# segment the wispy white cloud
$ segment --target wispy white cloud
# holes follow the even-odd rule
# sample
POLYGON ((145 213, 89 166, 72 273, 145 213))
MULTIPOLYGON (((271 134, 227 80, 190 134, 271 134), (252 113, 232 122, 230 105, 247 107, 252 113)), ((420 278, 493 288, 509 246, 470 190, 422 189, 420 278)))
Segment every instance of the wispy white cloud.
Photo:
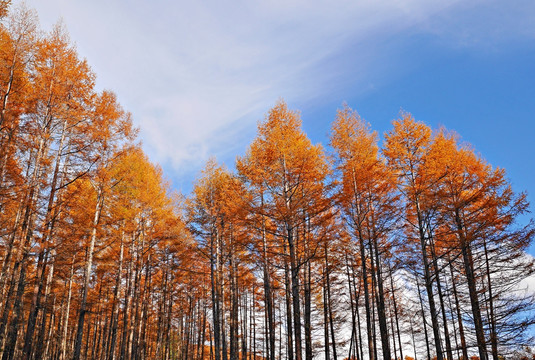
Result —
MULTIPOLYGON (((226 157, 242 147, 250 138, 257 120, 281 97, 295 103, 337 90, 333 80, 351 75, 351 82, 360 81, 376 69, 375 65, 381 61, 396 63, 394 59, 379 59, 373 44, 390 35, 409 30, 425 32, 449 38, 465 39, 464 31, 480 33, 488 26, 475 19, 473 23, 452 31, 452 25, 457 24, 456 16, 474 13, 479 7, 473 3, 469 6, 458 0, 448 1, 411 0, 405 1, 249 1, 106 1, 32 0, 27 5, 37 9, 45 28, 62 16, 82 55, 86 57, 97 73, 99 86, 115 90, 125 107, 133 112, 135 120, 142 130, 142 139, 153 160, 163 163, 167 171, 177 175, 185 171, 197 170, 210 153, 226 157)), ((471 34, 472 42, 478 36, 471 34)))

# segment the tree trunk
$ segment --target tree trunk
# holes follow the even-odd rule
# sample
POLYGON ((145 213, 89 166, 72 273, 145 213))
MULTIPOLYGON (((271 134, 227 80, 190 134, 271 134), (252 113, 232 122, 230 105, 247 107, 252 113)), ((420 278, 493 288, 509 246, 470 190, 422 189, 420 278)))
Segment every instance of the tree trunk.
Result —
POLYGON ((378 248, 377 239, 374 233, 371 237, 370 241, 373 245, 373 249, 375 254, 375 268, 377 287, 377 293, 376 299, 380 331, 381 337, 383 360, 391 360, 391 353, 390 348, 385 306, 384 291, 380 259, 378 248))
POLYGON ((215 360, 221 360, 220 329, 220 320, 219 293, 217 279, 217 268, 219 260, 219 253, 216 235, 212 234, 211 238, 210 247, 210 268, 211 290, 212 308, 213 330, 215 360))
MULTIPOLYGON (((287 338, 287 342, 288 360, 294 360, 293 343, 293 332, 292 319, 291 296, 291 289, 292 287, 289 267, 287 258, 285 255, 284 261, 285 283, 285 296, 286 312, 287 316, 286 318, 287 338)), ((283 250, 286 256, 286 247, 287 246, 283 245, 283 250)))
POLYGON ((115 356, 115 350, 117 338, 119 312, 117 304, 118 300, 119 293, 119 289, 121 284, 122 270, 123 263, 124 243, 124 230, 121 235, 119 261, 116 279, 114 291, 113 295, 111 323, 110 330, 110 339, 106 358, 109 360, 114 360, 115 356))
POLYGON ((365 305, 367 337, 368 343, 368 356, 369 360, 375 360, 374 353, 374 345, 372 331, 372 324, 370 304, 370 298, 369 291, 365 249, 364 239, 362 235, 362 231, 358 229, 359 242, 360 254, 361 266, 365 305))
POLYGON ((301 316, 299 282, 299 269, 297 255, 294 240, 294 229, 287 225, 287 238, 290 254, 290 262, 291 278, 292 282, 291 287, 293 311, 293 316, 295 340, 295 360, 302 360, 302 346, 301 323, 301 316))
POLYGON ((328 268, 324 267, 324 271, 323 292, 323 304, 324 336, 324 346, 325 360, 330 360, 329 331, 329 318, 328 314, 327 295, 327 282, 326 284, 327 269, 328 268))
POLYGON ((473 271, 473 263, 470 246, 467 244, 462 247, 462 251, 465 273, 467 280, 467 284, 469 289, 469 293, 476 334, 479 355, 481 360, 487 360, 487 353, 485 336, 477 292, 476 285, 475 275, 473 271))
POLYGON ((468 359, 468 354, 467 347, 464 330, 461 311, 457 289, 455 281, 455 278, 453 270, 453 266, 450 258, 448 256, 448 261, 450 264, 450 270, 452 282, 452 288, 454 296, 455 303, 459 329, 459 334, 461 342, 461 347, 464 359, 468 359))
POLYGON ((330 331, 333 353, 333 360, 337 360, 337 355, 336 338, 336 334, 334 326, 334 319, 332 305, 331 288, 330 275, 330 271, 328 265, 328 255, 327 244, 325 247, 326 277, 327 293, 327 303, 328 313, 329 317, 330 331))
POLYGON ((67 302, 64 314, 63 334, 61 344, 61 355, 60 360, 66 360, 66 354, 67 348, 66 348, 68 333, 68 328, 70 308, 72 293, 72 282, 74 274, 74 267, 75 259, 74 257, 71 266, 71 270, 69 280, 67 299, 67 302))
POLYGON ((393 279, 393 271, 391 268, 390 273, 390 282, 392 295, 394 310, 395 320, 397 332, 398 342, 400 350, 400 356, 401 360, 405 359, 404 358, 403 353, 403 347, 402 345, 400 332, 399 321, 398 309, 397 304, 395 290, 393 279))
POLYGON ((97 233, 97 229, 104 200, 102 189, 100 186, 98 189, 97 199, 93 222, 91 235, 88 250, 87 259, 84 277, 84 283, 82 289, 82 296, 78 321, 78 325, 73 360, 79 360, 81 349, 85 315, 87 311, 86 307, 87 305, 87 297, 92 266, 93 256, 97 233))
POLYGON ((15 304, 14 309, 14 314, 9 331, 7 335, 6 344, 2 357, 2 360, 13 360, 19 329, 22 318, 22 298, 24 290, 25 284, 26 267, 24 265, 21 270, 18 284, 15 304))
POLYGON ((131 311, 130 310, 130 303, 132 288, 133 265, 134 257, 134 245, 135 237, 133 236, 130 246, 130 257, 128 265, 127 277, 127 281, 125 295, 125 304, 123 310, 123 324, 121 344, 120 351, 120 360, 125 360, 127 357, 127 347, 129 327, 130 326, 129 321, 131 311))
MULTIPOLYGON (((231 306, 230 311, 230 360, 239 360, 238 335, 238 301, 237 266, 236 261, 234 258, 234 253, 233 244, 231 244, 231 248, 229 249, 230 285, 231 306)), ((232 241, 235 239, 231 239, 231 243, 232 241)))
MULTIPOLYGON (((436 282, 437 288, 443 321, 444 327, 444 333, 446 348, 447 357, 449 360, 453 360, 453 355, 450 338, 447 320, 444 301, 443 299, 443 295, 439 271, 437 258, 434 245, 434 240, 431 236, 430 243, 430 248, 433 261, 434 273, 435 280, 436 282)), ((427 231, 430 232, 430 230, 427 231)))
POLYGON ((305 341, 305 356, 306 360, 312 360, 313 355, 312 352, 312 335, 311 314, 312 310, 311 309, 311 268, 310 261, 307 261, 304 267, 304 282, 305 280, 304 289, 304 319, 305 341))
POLYGON ((464 233, 465 229, 462 223, 460 214, 457 210, 455 214, 455 219, 457 227, 457 231, 460 241, 464 267, 469 293, 477 340, 478 349, 480 360, 487 360, 487 354, 486 343, 481 313, 476 286, 476 280, 473 268, 473 262, 470 244, 466 238, 464 233))
POLYGON ((421 248, 422 262, 424 266, 424 273, 425 287, 427 295, 431 317, 437 360, 443 360, 443 356, 440 335, 440 330, 438 322, 438 318, 433 291, 433 283, 431 275, 427 252, 427 238, 425 232, 424 219, 420 207, 419 199, 415 198, 415 205, 417 214, 419 235, 421 248))
MULTIPOLYGON (((267 246, 266 231, 265 218, 262 213, 262 240, 263 262, 263 271, 264 293, 264 300, 266 308, 268 321, 269 341, 269 345, 268 349, 272 350, 267 354, 267 358, 271 360, 275 360, 275 330, 273 308, 273 297, 271 287, 270 273, 269 262, 267 251, 267 246)), ((263 206, 263 197, 262 195, 261 200, 262 208, 263 206)))
POLYGON ((418 277, 419 276, 415 275, 415 278, 417 286, 417 290, 421 309, 422 315, 422 321, 424 328, 425 341, 427 353, 427 359, 431 359, 430 346, 430 345, 427 328, 427 322, 424 308, 423 301, 421 294, 420 286, 418 277))
POLYGON ((496 326, 496 321, 494 311, 494 306, 493 289, 491 280, 491 276, 489 258, 487 246, 487 241, 483 235, 483 245, 485 257, 486 271, 487 284, 489 296, 489 310, 490 314, 489 318, 490 326, 490 339, 492 355, 494 360, 499 360, 498 351, 498 341, 496 326))

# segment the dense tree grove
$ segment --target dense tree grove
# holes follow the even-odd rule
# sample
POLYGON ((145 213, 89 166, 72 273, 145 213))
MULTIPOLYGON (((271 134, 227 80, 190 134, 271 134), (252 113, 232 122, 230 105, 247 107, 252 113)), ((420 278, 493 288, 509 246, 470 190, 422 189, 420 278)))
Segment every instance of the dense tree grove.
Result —
POLYGON ((526 291, 524 281, 535 272, 533 258, 525 253, 535 235, 535 223, 521 224, 519 218, 530 210, 525 194, 513 191, 503 169, 493 167, 452 131, 433 129, 402 112, 380 145, 379 136, 349 107, 340 108, 332 125, 328 149, 313 144, 302 129, 300 115, 281 101, 270 110, 245 154, 237 158, 235 172, 210 159, 187 197, 171 192, 159 167, 151 163, 136 140, 136 129, 112 92, 95 90, 95 75, 78 54, 61 25, 46 34, 40 33, 34 12, 21 7, 9 10, 9 0, 0 4, 0 359, 196 359, 224 360, 399 359, 477 359, 530 358, 530 326, 535 323, 533 296, 526 291))

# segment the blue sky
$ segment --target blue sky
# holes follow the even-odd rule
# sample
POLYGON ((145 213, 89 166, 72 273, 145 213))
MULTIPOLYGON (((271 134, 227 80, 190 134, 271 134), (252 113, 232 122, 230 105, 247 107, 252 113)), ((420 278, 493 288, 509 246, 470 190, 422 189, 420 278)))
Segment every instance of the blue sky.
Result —
POLYGON ((255 135, 256 124, 279 98, 284 98, 290 107, 301 111, 305 130, 314 142, 327 143, 327 135, 336 111, 345 100, 381 134, 390 129, 390 123, 402 108, 433 127, 442 125, 456 131, 493 165, 506 168, 515 190, 528 192, 530 201, 535 204, 535 155, 533 139, 535 132, 535 1, 431 1, 427 0, 387 1, 186 1, 32 0, 25 3, 38 11, 43 29, 48 30, 61 16, 78 48, 97 74, 97 87, 115 90, 124 107, 132 112, 136 124, 141 127, 141 137, 146 151, 153 161, 160 163, 174 188, 186 193, 208 157, 215 156, 232 168, 236 155, 242 154, 255 135))

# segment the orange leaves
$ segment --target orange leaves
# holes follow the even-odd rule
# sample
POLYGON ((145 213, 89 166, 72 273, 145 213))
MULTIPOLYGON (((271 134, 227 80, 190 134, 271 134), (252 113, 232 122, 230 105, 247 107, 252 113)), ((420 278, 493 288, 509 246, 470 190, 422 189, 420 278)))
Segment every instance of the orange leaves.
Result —
POLYGON ((370 130, 370 125, 360 118, 357 113, 345 105, 343 109, 337 111, 337 115, 335 121, 332 126, 331 139, 331 145, 337 152, 341 162, 351 162, 367 164, 371 166, 377 161, 377 154, 378 150, 377 141, 377 133, 370 130))
POLYGON ((370 131, 370 126, 361 119, 356 112, 345 106, 343 110, 339 110, 335 121, 332 127, 331 138, 331 145, 334 149, 337 155, 337 169, 342 173, 342 187, 339 198, 340 201, 354 201, 357 193, 366 193, 372 191, 375 186, 378 186, 378 179, 386 174, 384 166, 378 156, 377 133, 370 131))
POLYGON ((401 119, 394 121, 394 129, 386 134, 384 154, 388 160, 389 167, 397 174, 400 189, 406 196, 407 221, 413 226, 408 227, 409 232, 416 230, 418 221, 426 233, 425 238, 434 238, 438 253, 474 243, 474 247, 481 239, 496 237, 510 227, 516 216, 527 210, 525 196, 514 194, 507 180, 503 169, 493 168, 467 144, 459 143, 459 136, 442 128, 433 133, 429 127, 422 123, 415 121, 410 114, 403 114, 401 119))
POLYGON ((152 164, 147 157, 139 147, 130 147, 113 159, 109 170, 110 174, 109 190, 113 196, 112 203, 115 212, 114 217, 119 221, 130 221, 143 213, 148 214, 155 217, 155 220, 159 219, 166 212, 170 212, 171 204, 165 183, 162 178, 162 173, 160 168, 152 164))
MULTIPOLYGON (((505 177, 504 169, 494 169, 482 159, 467 145, 459 145, 456 136, 441 130, 435 136, 428 155, 427 166, 428 171, 435 180, 434 192, 432 200, 440 204, 440 211, 445 221, 450 224, 451 232, 463 228, 463 234, 458 236, 465 241, 475 241, 498 231, 502 231, 512 221, 512 217, 507 213, 511 208, 515 209, 519 206, 524 209, 525 199, 522 200, 514 195, 505 177), (518 198, 520 202, 515 203, 515 198, 518 198)), ((440 230, 446 230, 442 226, 440 230)), ((444 233, 443 237, 448 237, 444 233)))
POLYGON ((330 171, 321 146, 312 144, 306 135, 301 129, 301 121, 297 113, 288 109, 286 104, 282 102, 271 109, 266 118, 265 122, 258 124, 258 136, 250 146, 245 157, 237 159, 237 168, 240 174, 254 187, 258 187, 267 191, 273 203, 272 214, 280 220, 292 222, 297 220, 297 211, 301 210, 316 214, 319 210, 314 208, 321 202, 323 194, 323 183, 330 171))
MULTIPOLYGON (((192 197, 186 202, 186 209, 190 230, 201 238, 203 243, 201 247, 209 247, 214 245, 216 240, 221 247, 221 251, 227 251, 237 255, 240 251, 235 245, 239 243, 243 244, 248 240, 246 224, 249 195, 240 181, 226 169, 219 165, 211 158, 202 173, 202 177, 198 179, 194 187, 192 197)), ((207 249, 202 248, 203 252, 207 249)))
POLYGON ((207 216, 215 221, 216 218, 227 219, 232 219, 240 208, 243 208, 242 201, 246 200, 243 196, 243 191, 239 182, 225 169, 217 164, 214 159, 210 159, 207 163, 205 168, 202 173, 202 177, 198 180, 193 190, 192 206, 199 212, 193 217, 200 219, 207 216))
POLYGON ((301 121, 297 113, 288 109, 285 103, 279 103, 267 114, 266 121, 258 125, 258 136, 250 146, 246 157, 238 160, 237 166, 239 171, 248 176, 252 183, 272 183, 285 182, 291 189, 299 183, 321 181, 325 176, 327 170, 324 156, 319 145, 313 146, 301 128, 301 121))
POLYGON ((332 127, 331 138, 331 145, 337 154, 336 168, 341 177, 341 186, 336 197, 343 209, 357 226, 361 226, 366 223, 373 228, 380 225, 381 217, 392 218, 396 211, 395 179, 379 154, 379 148, 377 144, 377 133, 370 131, 370 126, 359 117, 357 113, 346 106, 338 111, 336 119, 332 127))
POLYGON ((402 119, 394 120, 393 124, 394 128, 389 133, 385 134, 385 139, 383 152, 388 162, 389 166, 399 179, 400 183, 406 185, 402 188, 412 200, 417 199, 428 187, 428 180, 424 168, 426 154, 431 143, 431 137, 432 131, 428 126, 420 122, 416 122, 412 116, 407 113, 402 113, 402 119))
POLYGON ((32 108, 44 117, 51 117, 66 116, 74 112, 83 112, 92 97, 95 77, 85 60, 80 60, 75 48, 70 43, 66 30, 58 24, 47 37, 37 42, 34 60, 31 67, 32 77, 32 108))
POLYGON ((415 121, 411 114, 403 113, 401 119, 393 121, 393 130, 385 135, 385 147, 383 152, 387 158, 398 161, 397 167, 402 172, 406 166, 413 170, 420 164, 425 152, 431 141, 431 129, 426 125, 420 122, 415 121))
MULTIPOLYGON (((124 111, 118 102, 115 93, 108 91, 104 91, 94 98, 94 105, 90 114, 92 120, 91 124, 93 128, 92 130, 95 140, 102 139, 110 140, 119 138, 124 141, 131 140, 135 137, 136 133, 132 126, 130 114, 124 111)), ((102 147, 106 149, 108 145, 103 143, 102 147)))

